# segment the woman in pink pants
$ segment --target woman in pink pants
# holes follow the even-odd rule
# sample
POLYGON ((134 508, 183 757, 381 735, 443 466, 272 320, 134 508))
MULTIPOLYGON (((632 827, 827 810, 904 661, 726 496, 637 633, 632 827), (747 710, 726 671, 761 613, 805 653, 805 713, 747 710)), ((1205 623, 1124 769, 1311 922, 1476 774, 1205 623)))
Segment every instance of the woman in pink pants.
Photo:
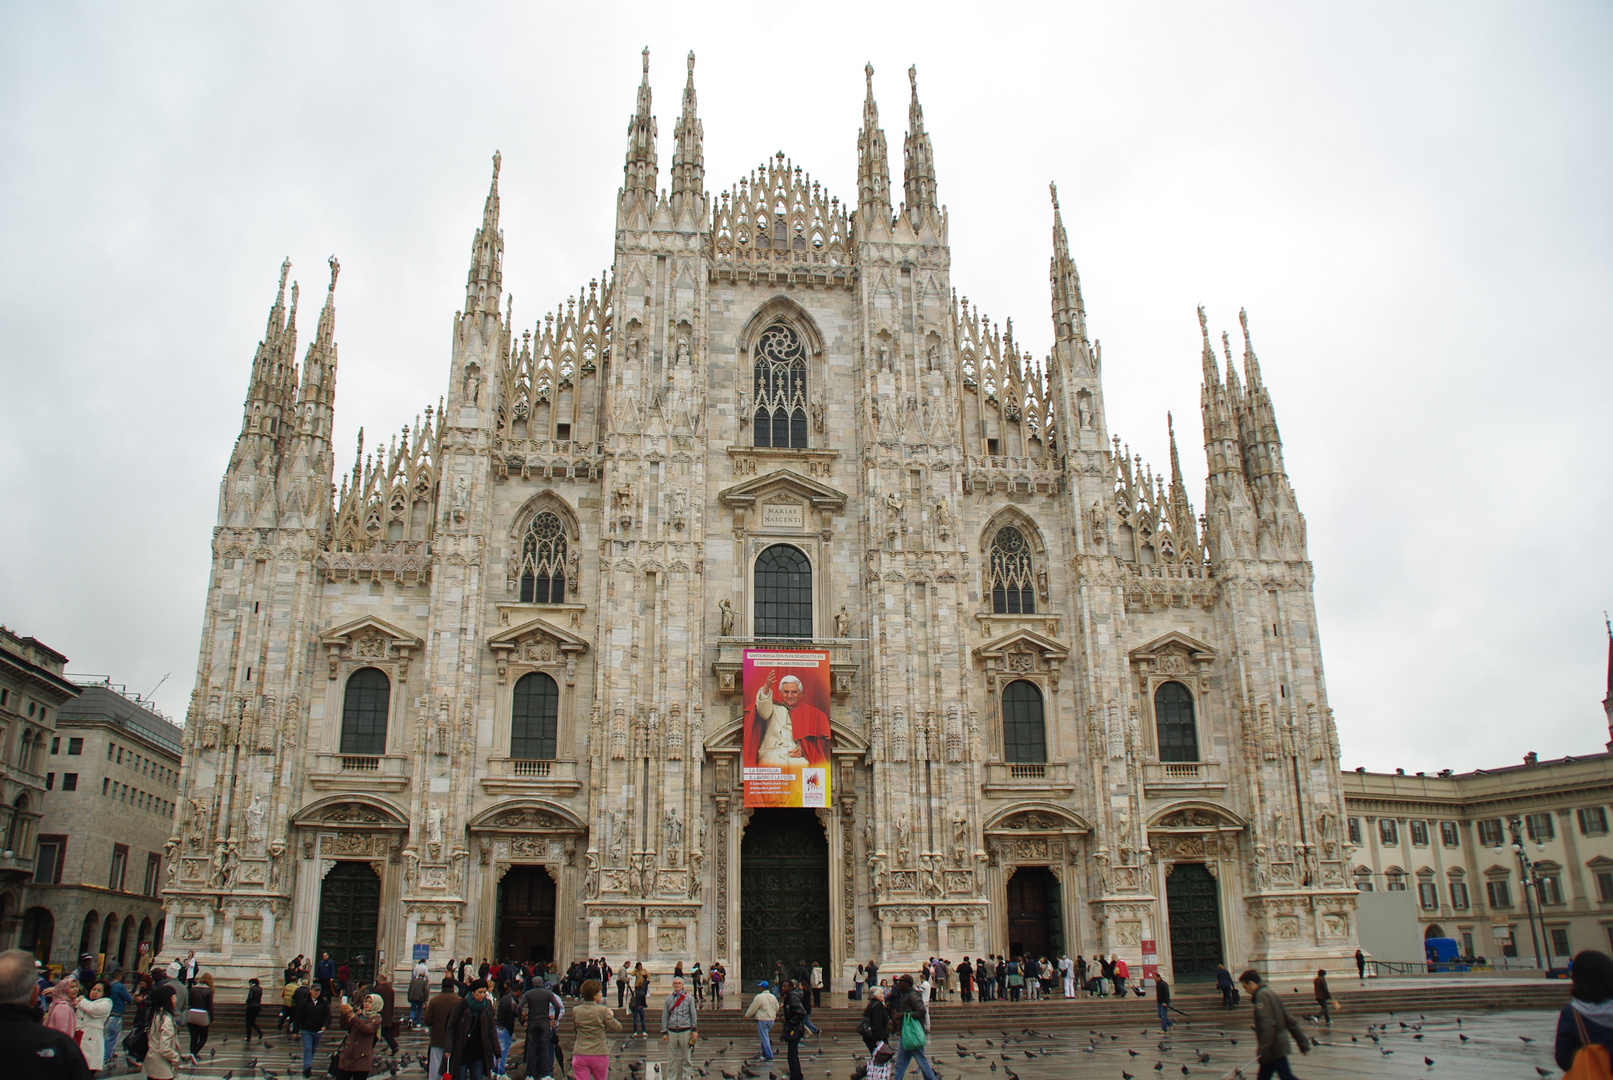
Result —
POLYGON ((571 1014, 576 1035, 572 1051, 572 1064, 575 1080, 607 1080, 609 1067, 609 1047, 606 1032, 621 1032, 624 1028, 611 1009, 603 1003, 603 989, 599 980, 591 979, 583 983, 579 991, 584 1003, 574 1008, 571 1014))

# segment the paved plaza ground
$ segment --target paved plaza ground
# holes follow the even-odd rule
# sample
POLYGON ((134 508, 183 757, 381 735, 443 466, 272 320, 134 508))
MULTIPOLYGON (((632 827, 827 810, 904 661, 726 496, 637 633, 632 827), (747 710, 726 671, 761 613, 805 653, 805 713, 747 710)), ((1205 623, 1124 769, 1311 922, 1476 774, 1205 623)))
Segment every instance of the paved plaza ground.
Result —
MULTIPOLYGON (((1045 1031, 1033 1027, 1003 1032, 984 1024, 953 1031, 939 1025, 932 1034, 931 1059, 941 1080, 1065 1080, 1069 1077, 1150 1080, 1219 1080, 1240 1067, 1253 1080, 1254 1044, 1248 1007, 1179 1023, 1163 1041, 1156 1022, 1144 1030, 1143 1021, 1153 1019, 1152 1002, 1139 1002, 1138 1022, 1106 1029, 1074 1026, 1045 1031)), ((1547 1010, 1473 1013, 1359 1014, 1339 1018, 1331 1027, 1305 1022, 1321 1043, 1308 1055, 1291 1059, 1300 1080, 1460 1077, 1464 1080, 1533 1080, 1560 1075, 1551 1057, 1556 1014, 1547 1010)), ((296 1080, 301 1074, 298 1040, 270 1031, 269 1046, 244 1049, 239 1032, 222 1020, 202 1055, 201 1068, 182 1070, 181 1080, 296 1080)), ((695 1052, 696 1067, 710 1080, 765 1080, 769 1070, 757 1060, 755 1036, 730 1039, 727 1035, 702 1042, 695 1052)), ((826 1034, 803 1043, 803 1069, 807 1080, 849 1080, 864 1048, 854 1036, 826 1034)), ((655 1039, 614 1038, 610 1080, 643 1080, 643 1062, 662 1060, 662 1043, 655 1039)), ((378 1057, 374 1080, 426 1080, 419 1058, 427 1046, 423 1033, 405 1033, 397 1059, 378 1057)), ((316 1079, 340 1039, 340 1032, 330 1032, 316 1057, 316 1079)), ((781 1040, 770 1072, 781 1080, 788 1075, 781 1040)), ((128 1075, 120 1068, 102 1076, 128 1075)))

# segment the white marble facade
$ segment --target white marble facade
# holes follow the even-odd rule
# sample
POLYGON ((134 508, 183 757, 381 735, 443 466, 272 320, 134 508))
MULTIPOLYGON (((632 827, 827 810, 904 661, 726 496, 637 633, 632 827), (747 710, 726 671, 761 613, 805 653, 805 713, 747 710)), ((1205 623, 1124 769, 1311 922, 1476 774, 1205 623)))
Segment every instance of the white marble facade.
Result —
POLYGON ((498 882, 511 867, 540 864, 556 884, 555 954, 740 962, 739 657, 756 633, 755 561, 772 544, 795 547, 810 565, 810 630, 834 660, 834 807, 817 812, 829 839, 831 973, 874 955, 887 964, 1008 949, 1007 882, 1022 868, 1049 868, 1069 951, 1138 953, 1148 939, 1172 968, 1167 881, 1183 862, 1212 873, 1225 959, 1296 970, 1355 950, 1354 895, 1344 872, 1337 739, 1325 693, 1303 519, 1286 478, 1272 407, 1245 329, 1242 371, 1203 334, 1203 420, 1209 475, 1202 520, 1187 500, 1173 442, 1168 476, 1126 455, 1106 427, 1100 364, 1054 197, 1051 350, 1038 360, 953 291, 947 224, 914 84, 897 207, 869 70, 855 201, 840 202, 780 154, 718 197, 706 194, 691 54, 667 192, 660 192, 648 68, 633 117, 611 269, 530 329, 512 325, 502 292, 498 157, 455 333, 444 402, 335 478, 335 262, 314 339, 296 363, 296 287, 278 297, 253 364, 242 432, 224 480, 167 893, 170 941, 236 980, 314 950, 324 876, 343 861, 367 861, 382 884, 377 946, 400 972, 417 942, 440 958, 491 953, 498 882), (536 671, 556 698, 553 744, 519 742, 514 687, 536 671), (755 360, 767 334, 800 360, 781 388, 756 382, 755 360), (1043 743, 1003 723, 1007 695, 1042 701, 1043 743), (344 715, 370 684, 386 718, 344 743, 344 715), (782 405, 785 446, 757 447, 757 410, 782 405))

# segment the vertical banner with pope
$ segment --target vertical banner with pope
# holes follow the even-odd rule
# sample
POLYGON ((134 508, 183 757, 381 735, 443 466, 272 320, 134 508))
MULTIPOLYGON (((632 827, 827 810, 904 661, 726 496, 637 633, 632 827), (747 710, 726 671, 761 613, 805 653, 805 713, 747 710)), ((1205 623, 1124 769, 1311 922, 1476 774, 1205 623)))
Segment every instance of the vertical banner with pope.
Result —
POLYGON ((827 807, 830 793, 830 657, 825 651, 752 649, 743 653, 744 732, 742 754, 744 805, 748 807, 827 807))

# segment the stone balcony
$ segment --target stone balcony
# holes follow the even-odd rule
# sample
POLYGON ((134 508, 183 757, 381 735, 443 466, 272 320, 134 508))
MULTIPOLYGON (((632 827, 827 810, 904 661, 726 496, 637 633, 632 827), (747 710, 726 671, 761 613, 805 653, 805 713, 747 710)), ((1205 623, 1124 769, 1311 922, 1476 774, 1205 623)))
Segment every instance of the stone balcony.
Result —
POLYGON ((490 795, 566 797, 575 794, 583 786, 578 774, 578 763, 572 760, 493 757, 486 760, 486 774, 479 780, 483 790, 490 795))
POLYGON ((1146 797, 1169 797, 1184 794, 1222 792, 1228 787, 1226 765, 1217 761, 1196 762, 1149 762, 1144 765, 1144 792, 1146 797))
POLYGON ((315 768, 309 776, 309 782, 315 789, 384 792, 400 792, 406 790, 411 783, 412 759, 403 755, 366 755, 321 753, 316 756, 315 768))
POLYGON ((718 692, 727 696, 742 691, 742 669, 744 652, 749 649, 788 650, 794 649, 828 651, 830 658, 832 695, 843 698, 851 693, 853 679, 861 665, 855 656, 859 647, 850 639, 797 639, 718 637, 712 669, 718 680, 718 692))
POLYGON ((1016 798, 1034 795, 1060 796, 1072 794, 1075 787, 1068 762, 1028 763, 1012 763, 989 761, 985 767, 985 792, 988 797, 1001 798, 1016 798))

